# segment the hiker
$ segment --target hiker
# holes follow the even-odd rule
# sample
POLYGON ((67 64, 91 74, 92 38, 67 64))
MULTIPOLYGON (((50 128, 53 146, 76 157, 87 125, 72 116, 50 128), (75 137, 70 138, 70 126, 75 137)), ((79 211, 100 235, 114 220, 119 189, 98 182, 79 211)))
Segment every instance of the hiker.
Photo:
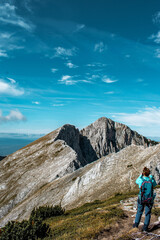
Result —
POLYGON ((148 227, 150 222, 151 215, 151 211, 156 194, 153 193, 153 186, 154 188, 157 184, 154 178, 150 173, 150 170, 146 167, 144 167, 142 174, 137 178, 136 183, 137 184, 139 185, 140 191, 138 197, 138 205, 136 217, 135 219, 135 223, 133 224, 133 228, 138 228, 139 222, 140 224, 141 217, 143 213, 143 212, 145 208, 145 219, 142 231, 148 231, 148 227))

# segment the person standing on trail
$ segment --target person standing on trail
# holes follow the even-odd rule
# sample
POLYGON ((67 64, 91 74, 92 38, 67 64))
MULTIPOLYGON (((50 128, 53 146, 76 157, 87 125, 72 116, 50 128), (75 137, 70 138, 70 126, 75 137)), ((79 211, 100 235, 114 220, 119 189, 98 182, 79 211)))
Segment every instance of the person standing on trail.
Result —
POLYGON ((138 228, 139 222, 140 224, 141 217, 143 213, 143 212, 145 208, 145 219, 142 231, 148 231, 148 227, 150 222, 151 215, 151 211, 154 201, 156 194, 153 193, 153 189, 157 184, 154 178, 150 173, 150 170, 146 167, 144 167, 142 174, 137 178, 136 183, 137 184, 138 184, 140 189, 138 197, 138 205, 137 212, 133 226, 133 228, 138 228))

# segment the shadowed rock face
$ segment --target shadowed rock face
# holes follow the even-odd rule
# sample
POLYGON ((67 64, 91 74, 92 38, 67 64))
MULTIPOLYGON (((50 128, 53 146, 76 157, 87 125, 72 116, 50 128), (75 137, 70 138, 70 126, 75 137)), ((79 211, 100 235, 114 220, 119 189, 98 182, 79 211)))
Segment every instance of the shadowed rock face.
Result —
POLYGON ((0 156, 0 161, 4 159, 6 157, 4 156, 0 156))
MULTIPOLYGON (((154 143, 128 128, 127 126, 115 122, 106 118, 101 118, 91 125, 80 131, 72 125, 67 124, 30 144, 5 158, 5 160, 0 162, 0 218, 3 218, 2 223, 6 222, 9 219, 17 219, 26 217, 35 206, 46 204, 54 204, 62 202, 64 206, 74 206, 85 201, 91 200, 97 198, 94 196, 103 196, 103 194, 99 194, 99 190, 96 191, 96 184, 104 185, 108 188, 110 186, 105 184, 106 175, 104 173, 104 180, 100 183, 103 172, 107 171, 108 176, 117 174, 114 167, 117 164, 117 158, 110 157, 105 164, 95 165, 92 162, 110 153, 115 152, 133 143, 138 145, 149 146, 154 143), (83 174, 83 171, 86 171, 84 176, 85 182, 78 174, 83 174), (17 209, 17 213, 12 215, 12 210, 17 209), (31 199, 31 204, 28 203, 29 199, 31 199), (74 182, 74 178, 79 179, 74 182), (96 166, 91 170, 92 166, 96 166), (93 179, 92 186, 90 184, 93 179), (85 187, 83 190, 83 182, 85 187)), ((157 174, 160 174, 160 167, 156 162, 155 166, 153 158, 153 169, 157 169, 157 174)), ((123 162, 123 157, 122 160, 118 160, 123 162)), ((109 180, 107 181, 111 184, 109 180)))

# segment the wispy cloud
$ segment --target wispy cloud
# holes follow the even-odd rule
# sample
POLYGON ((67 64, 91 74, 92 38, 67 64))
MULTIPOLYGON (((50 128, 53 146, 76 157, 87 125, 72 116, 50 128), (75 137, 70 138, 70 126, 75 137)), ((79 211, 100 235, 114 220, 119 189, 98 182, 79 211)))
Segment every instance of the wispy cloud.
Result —
POLYGON ((0 34, 0 38, 7 39, 8 39, 13 35, 11 33, 5 32, 1 32, 0 34))
POLYGON ((19 37, 17 37, 15 33, 5 32, 0 32, 0 57, 9 57, 9 52, 15 50, 19 50, 24 49, 23 43, 24 45, 23 39, 19 37))
POLYGON ((23 4, 28 11, 31 12, 32 12, 31 1, 32 0, 24 0, 23 3, 23 4))
POLYGON ((77 24, 76 29, 74 32, 78 32, 86 27, 85 26, 84 24, 77 24))
POLYGON ((88 81, 89 80, 95 80, 100 78, 100 75, 96 74, 94 74, 86 73, 88 81))
POLYGON ((110 91, 103 93, 109 95, 114 94, 114 91, 110 91))
POLYGON ((107 66, 107 64, 99 62, 94 62, 92 63, 86 64, 87 67, 103 67, 107 66))
POLYGON ((77 77, 77 75, 73 76, 67 75, 66 75, 62 76, 62 77, 58 82, 62 84, 69 85, 75 85, 77 83, 81 83, 79 82, 84 83, 93 83, 91 81, 83 79, 76 79, 77 77))
POLYGON ((25 19, 20 16, 16 13, 16 8, 15 6, 8 3, 4 3, 6 4, 1 4, 0 9, 0 22, 4 24, 9 24, 18 26, 28 31, 32 31, 34 29, 34 25, 25 19))
POLYGON ((54 48, 55 52, 54 58, 55 57, 70 57, 76 55, 77 51, 77 48, 76 47, 68 48, 64 48, 59 46, 59 47, 54 48))
POLYGON ((19 96, 24 94, 24 90, 22 88, 18 88, 15 84, 16 83, 9 83, 5 81, 2 79, 0 79, 0 95, 2 94, 15 96, 19 96))
POLYGON ((157 24, 158 23, 159 25, 160 21, 160 11, 159 11, 155 13, 152 19, 153 23, 157 24))
POLYGON ((130 58, 132 56, 130 54, 126 54, 125 56, 126 58, 130 58))
POLYGON ((102 42, 98 42, 100 43, 95 44, 94 49, 95 52, 99 52, 100 53, 104 52, 107 48, 107 46, 102 42))
POLYGON ((138 77, 137 82, 141 83, 139 82, 144 82, 144 79, 140 78, 139 79, 138 77))
POLYGON ((137 126, 139 127, 144 126, 148 127, 149 126, 155 125, 160 127, 160 108, 153 107, 151 108, 146 108, 141 110, 136 113, 117 113, 111 116, 118 121, 122 122, 128 125, 137 126))
POLYGON ((39 105, 41 103, 37 101, 32 101, 33 104, 39 105))
POLYGON ((55 68, 52 68, 51 71, 53 73, 57 72, 59 70, 55 68))
POLYGON ((1 50, 0 48, 0 57, 8 57, 8 55, 6 51, 5 50, 1 50))
POLYGON ((72 85, 76 84, 77 81, 73 80, 72 77, 73 76, 65 75, 63 76, 62 77, 59 81, 59 83, 67 85, 72 85))
POLYGON ((157 34, 153 34, 148 38, 154 41, 155 43, 159 44, 160 42, 160 32, 159 30, 157 34))
POLYGON ((160 48, 158 49, 156 49, 155 53, 155 57, 158 58, 160 58, 160 48))
POLYGON ((113 83, 118 81, 119 80, 114 80, 106 76, 105 75, 102 79, 103 82, 108 83, 113 83))
POLYGON ((12 78, 7 77, 7 79, 13 84, 17 82, 12 78))
POLYGON ((61 107, 65 105, 66 104, 54 104, 51 106, 57 107, 61 107))
POLYGON ((26 117, 17 109, 15 110, 11 110, 9 114, 5 116, 3 116, 1 109, 0 111, 0 123, 14 122, 17 121, 25 121, 26 119, 26 117))
POLYGON ((71 62, 68 62, 64 64, 66 65, 66 66, 71 69, 74 68, 75 68, 79 67, 71 62))

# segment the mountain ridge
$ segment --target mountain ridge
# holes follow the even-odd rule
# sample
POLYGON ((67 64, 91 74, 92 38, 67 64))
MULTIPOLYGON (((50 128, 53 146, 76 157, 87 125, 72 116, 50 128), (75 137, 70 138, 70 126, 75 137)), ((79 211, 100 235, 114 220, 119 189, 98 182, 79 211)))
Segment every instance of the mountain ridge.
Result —
MULTIPOLYGON (((117 155, 126 148, 127 144, 133 146, 133 144, 141 145, 136 148, 145 150, 149 146, 154 149, 155 142, 147 139, 132 130, 125 125, 117 123, 109 119, 101 118, 94 123, 79 131, 74 125, 66 124, 61 127, 8 156, 5 160, 0 162, 0 216, 2 225, 8 219, 17 219, 29 216, 25 215, 24 211, 28 214, 34 206, 41 204, 50 204, 53 199, 52 194, 57 196, 54 200, 54 204, 62 202, 63 206, 76 205, 76 201, 81 202, 91 200, 97 195, 103 196, 98 192, 90 191, 88 188, 88 193, 90 192, 91 199, 89 199, 89 195, 85 196, 79 195, 72 193, 71 189, 79 189, 83 192, 79 184, 83 181, 75 175, 82 172, 85 168, 92 177, 97 171, 94 167, 94 163, 97 164, 107 158, 107 166, 105 162, 95 167, 101 170, 93 181, 95 183, 97 178, 100 185, 98 176, 103 173, 103 165, 109 169, 117 162, 117 155), (29 207, 28 203, 28 199, 32 198, 34 195, 34 201, 29 207), (50 186, 54 190, 54 194, 48 190, 50 186), (66 198, 72 199, 74 197, 75 201, 71 200, 68 204, 66 198), (65 190, 67 192, 69 197, 64 198, 65 190), (17 207, 21 209, 19 213, 17 207), (16 208, 16 213, 12 214, 16 208), (42 190, 44 190, 44 195, 42 194, 42 190), (113 142, 115 138, 117 142, 113 142), (65 181, 69 184, 67 186, 65 181), (65 185, 67 187, 63 189, 65 185), (47 196, 48 200, 45 199, 47 196)), ((87 176, 89 187, 91 179, 87 176)), ((116 169, 112 168, 114 176, 116 169)), ((109 193, 111 187, 107 186, 109 193)), ((132 165, 129 161, 128 165, 132 165)), ((112 189, 113 193, 116 189, 112 189)), ((94 185, 94 190, 97 188, 94 185)), ((83 194, 86 195, 87 191, 83 194)))

